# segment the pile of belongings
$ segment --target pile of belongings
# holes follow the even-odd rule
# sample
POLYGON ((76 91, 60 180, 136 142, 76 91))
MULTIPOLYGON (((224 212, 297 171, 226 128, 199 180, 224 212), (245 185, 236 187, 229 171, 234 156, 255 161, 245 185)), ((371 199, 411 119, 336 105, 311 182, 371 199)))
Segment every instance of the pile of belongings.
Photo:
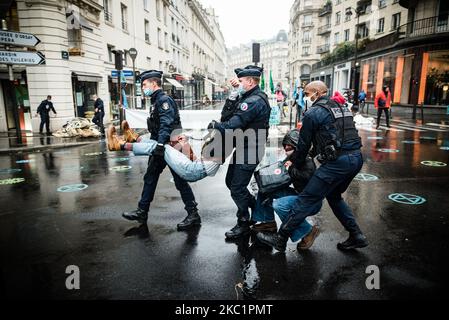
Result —
POLYGON ((81 137, 85 138, 90 137, 100 137, 101 133, 96 125, 91 122, 91 120, 84 118, 78 117, 69 121, 60 129, 53 133, 53 136, 58 137, 81 137))

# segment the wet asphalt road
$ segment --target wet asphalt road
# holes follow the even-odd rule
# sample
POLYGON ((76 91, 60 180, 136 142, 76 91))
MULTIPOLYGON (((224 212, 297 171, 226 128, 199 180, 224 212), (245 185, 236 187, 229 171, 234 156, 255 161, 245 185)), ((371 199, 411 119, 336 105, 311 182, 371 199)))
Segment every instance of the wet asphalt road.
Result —
MULTIPOLYGON (((105 143, 63 150, 0 157, 0 269, 0 295, 11 298, 90 299, 241 299, 245 298, 268 299, 360 299, 447 298, 449 247, 449 166, 425 166, 422 161, 449 162, 449 126, 427 125, 423 127, 396 122, 392 130, 361 129, 365 162, 362 172, 379 178, 373 181, 353 181, 345 196, 370 242, 369 247, 349 253, 338 251, 335 244, 348 237, 326 203, 313 221, 323 230, 310 251, 298 253, 290 241, 285 255, 244 241, 236 243, 225 243, 224 234, 235 222, 235 208, 224 183, 225 167, 215 176, 192 184, 203 221, 202 227, 186 232, 176 232, 176 224, 185 217, 181 199, 167 168, 161 177, 147 226, 139 226, 120 217, 122 211, 136 208, 148 159, 123 152, 107 152, 105 143), (78 265, 81 275, 80 290, 67 291, 65 270, 68 265, 78 265), (368 290, 365 285, 366 269, 370 264, 380 267, 380 290, 368 290), (392 193, 403 193, 421 196, 427 200, 421 204, 401 204, 388 199, 392 193), (84 183, 88 188, 72 192, 57 192, 58 187, 84 183), (124 172, 110 169, 117 166, 130 166, 124 172), (378 149, 395 149, 399 152, 385 153, 378 149)), ((419 203, 420 199, 398 196, 398 200, 419 203)))

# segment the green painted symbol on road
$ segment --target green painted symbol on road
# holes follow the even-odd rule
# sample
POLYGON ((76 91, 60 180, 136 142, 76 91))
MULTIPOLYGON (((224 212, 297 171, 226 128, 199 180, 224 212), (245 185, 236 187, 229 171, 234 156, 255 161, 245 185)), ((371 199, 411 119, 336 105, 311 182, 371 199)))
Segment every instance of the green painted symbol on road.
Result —
POLYGON ((402 142, 402 143, 407 144, 418 144, 421 142, 417 141, 405 140, 403 141, 402 142))
POLYGON ((85 156, 96 156, 101 155, 104 153, 102 152, 95 152, 93 153, 86 153, 85 156))
POLYGON ((437 138, 436 137, 424 136, 422 137, 420 137, 420 139, 425 140, 436 140, 437 138))
POLYGON ((19 160, 15 162, 19 164, 20 164, 32 162, 34 161, 34 159, 31 159, 27 160, 19 160))
POLYGON ((23 178, 9 178, 11 179, 6 179, 0 180, 0 185, 8 185, 20 183, 25 181, 25 179, 23 178))
POLYGON ((449 147, 445 146, 439 148, 442 150, 449 151, 449 147))
POLYGON ((57 189, 58 192, 65 192, 63 193, 71 192, 75 192, 83 190, 87 188, 89 186, 85 184, 73 184, 71 185, 66 185, 62 186, 57 189))
POLYGON ((426 160, 428 161, 422 161, 421 164, 428 166, 438 167, 442 167, 447 166, 447 164, 443 162, 436 161, 432 161, 426 160))
POLYGON ((5 169, 0 169, 0 174, 4 174, 15 173, 20 172, 23 170, 21 169, 15 169, 3 168, 5 169))
POLYGON ((393 193, 388 196, 389 199, 395 202, 403 204, 417 205, 422 204, 427 201, 426 200, 426 199, 422 197, 415 195, 403 193, 393 193))
POLYGON ((110 169, 114 171, 121 172, 128 171, 132 169, 132 166, 117 166, 110 168, 110 169))
POLYGON ((127 161, 131 158, 127 157, 123 157, 121 158, 116 158, 114 159, 116 163, 117 162, 122 162, 127 161))
POLYGON ((382 149, 377 149, 377 151, 387 153, 397 153, 400 151, 396 149, 386 149, 380 148, 382 149))
POLYGON ((381 140, 384 138, 382 137, 369 137, 366 139, 371 140, 381 140))
POLYGON ((360 173, 353 179, 360 181, 374 181, 380 179, 377 176, 369 174, 364 173, 360 173))

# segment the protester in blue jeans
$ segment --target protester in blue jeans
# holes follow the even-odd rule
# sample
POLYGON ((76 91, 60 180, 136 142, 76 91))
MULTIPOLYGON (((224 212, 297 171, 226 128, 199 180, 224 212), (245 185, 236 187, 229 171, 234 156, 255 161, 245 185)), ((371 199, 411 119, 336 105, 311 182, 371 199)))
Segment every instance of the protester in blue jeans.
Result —
POLYGON ((363 166, 363 159, 360 149, 362 145, 360 137, 355 127, 352 114, 348 107, 340 105, 329 98, 327 86, 321 81, 313 81, 307 85, 304 91, 306 105, 310 107, 304 116, 303 125, 300 131, 301 140, 297 147, 295 163, 298 167, 305 162, 308 153, 313 144, 313 154, 321 164, 304 189, 296 198, 290 209, 291 214, 281 226, 277 234, 261 233, 257 234, 257 239, 263 243, 271 246, 280 251, 285 251, 288 238, 299 228, 307 217, 318 213, 323 199, 327 200, 334 214, 350 235, 347 240, 336 245, 339 250, 349 250, 366 247, 369 243, 358 225, 351 209, 343 199, 342 195, 363 166))
MULTIPOLYGON (((305 187, 315 171, 315 165, 312 159, 308 156, 305 162, 300 168, 293 165, 294 161, 294 152, 300 138, 298 129, 294 129, 287 133, 282 142, 287 158, 285 163, 292 181, 294 188, 288 186, 268 194, 258 193, 256 201, 256 205, 251 220, 256 223, 252 226, 252 230, 256 232, 276 232, 277 228, 274 213, 275 211, 282 222, 285 222, 291 214, 291 208, 298 195, 305 187)), ((297 246, 297 250, 305 250, 311 247, 315 239, 319 235, 319 230, 317 226, 313 226, 305 219, 301 224, 290 236, 291 242, 301 241, 297 246)))

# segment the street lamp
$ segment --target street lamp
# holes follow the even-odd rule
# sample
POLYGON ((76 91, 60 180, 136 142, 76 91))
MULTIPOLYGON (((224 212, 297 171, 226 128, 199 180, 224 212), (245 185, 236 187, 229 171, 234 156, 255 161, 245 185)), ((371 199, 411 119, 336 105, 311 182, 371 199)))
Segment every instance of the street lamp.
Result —
POLYGON ((360 6, 355 9, 352 7, 348 7, 345 12, 346 16, 352 16, 353 12, 355 13, 357 20, 355 36, 355 45, 354 62, 354 66, 352 74, 352 83, 351 87, 354 88, 354 92, 353 103, 354 105, 358 105, 358 93, 359 81, 356 81, 357 69, 359 65, 357 61, 358 56, 358 50, 359 28, 359 21, 361 10, 360 6))

